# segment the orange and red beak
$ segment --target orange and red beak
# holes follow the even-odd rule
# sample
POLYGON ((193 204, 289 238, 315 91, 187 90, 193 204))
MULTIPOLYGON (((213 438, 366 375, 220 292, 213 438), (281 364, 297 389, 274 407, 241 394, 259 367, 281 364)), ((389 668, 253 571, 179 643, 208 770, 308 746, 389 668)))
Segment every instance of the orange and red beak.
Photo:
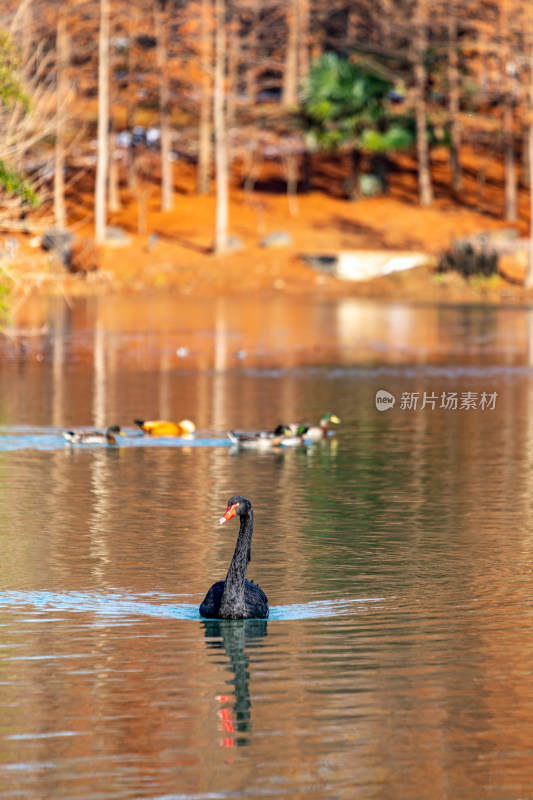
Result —
POLYGON ((219 523, 222 524, 228 520, 234 517, 236 513, 236 509, 238 505, 238 503, 236 503, 232 505, 227 507, 225 514, 220 518, 219 523))

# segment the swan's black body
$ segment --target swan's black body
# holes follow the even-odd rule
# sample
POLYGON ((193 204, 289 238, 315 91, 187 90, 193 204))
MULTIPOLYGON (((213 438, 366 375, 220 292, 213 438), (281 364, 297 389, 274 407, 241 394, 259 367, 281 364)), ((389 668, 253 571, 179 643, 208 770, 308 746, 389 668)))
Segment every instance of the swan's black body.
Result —
POLYGON ((215 619, 266 619, 269 614, 268 598, 258 585, 246 580, 247 567, 251 557, 251 544, 253 529, 253 509, 248 499, 241 496, 234 496, 229 501, 225 515, 220 519, 221 523, 236 515, 240 517, 240 529, 233 557, 225 580, 216 582, 209 590, 200 607, 200 613, 203 617, 215 619))

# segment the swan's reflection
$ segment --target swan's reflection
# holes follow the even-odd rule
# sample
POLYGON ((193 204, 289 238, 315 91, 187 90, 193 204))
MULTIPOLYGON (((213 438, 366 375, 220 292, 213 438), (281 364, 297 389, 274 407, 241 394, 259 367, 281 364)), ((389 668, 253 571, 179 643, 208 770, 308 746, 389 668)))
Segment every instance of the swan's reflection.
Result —
POLYGON ((251 729, 251 702, 249 688, 249 661, 245 646, 266 636, 267 632, 267 620, 202 620, 209 648, 225 650, 229 660, 229 668, 234 677, 227 682, 234 685, 233 694, 217 696, 222 705, 219 712, 224 734, 221 745, 226 747, 243 746, 249 744, 249 733, 251 729))

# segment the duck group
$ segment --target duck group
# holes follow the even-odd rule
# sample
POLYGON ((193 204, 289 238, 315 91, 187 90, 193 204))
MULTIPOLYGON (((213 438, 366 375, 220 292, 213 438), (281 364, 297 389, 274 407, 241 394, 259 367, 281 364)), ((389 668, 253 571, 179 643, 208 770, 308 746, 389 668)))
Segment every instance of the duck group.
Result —
POLYGON ((337 415, 328 412, 322 415, 316 425, 309 425, 301 423, 280 424, 273 431, 265 430, 248 432, 236 430, 228 431, 228 437, 234 446, 246 449, 265 449, 275 447, 286 447, 310 444, 327 440, 330 433, 330 424, 339 424, 341 420, 337 415))
MULTIPOLYGON (((237 448, 263 450, 271 448, 305 445, 327 440, 330 433, 330 424, 340 424, 340 418, 332 413, 324 413, 315 426, 301 423, 280 424, 272 430, 245 431, 241 430, 230 430, 228 436, 232 445, 237 448)), ((147 420, 134 419, 134 424, 148 437, 171 437, 192 438, 196 431, 196 426, 191 420, 186 419, 176 422, 161 419, 147 420)), ((76 428, 62 431, 62 435, 69 444, 104 444, 113 445, 117 444, 117 436, 127 436, 118 424, 114 424, 103 430, 76 428)))
MULTIPOLYGON (((205 618, 234 620, 247 619, 267 619, 269 615, 269 604, 266 594, 257 584, 246 578, 248 565, 250 561, 254 518, 251 502, 243 495, 235 495, 228 501, 226 511, 220 519, 221 524, 235 517, 240 520, 238 535, 234 553, 225 579, 216 581, 208 591, 199 608, 200 615, 205 618)), ((317 425, 309 425, 301 423, 281 424, 271 431, 265 430, 248 432, 242 431, 230 431, 228 435, 233 445, 240 448, 263 449, 312 443, 327 440, 330 424, 339 424, 341 420, 336 414, 326 413, 320 417, 317 425)), ((62 431, 62 435, 69 444, 99 444, 116 445, 118 436, 126 435, 119 425, 113 424, 104 431, 91 429, 71 429, 62 431)), ((190 437, 196 432, 196 426, 189 420, 183 420, 177 423, 161 420, 137 420, 133 421, 147 436, 175 436, 190 437)))
MULTIPOLYGON (((104 444, 113 445, 117 444, 117 436, 126 437, 125 433, 119 425, 115 424, 103 430, 84 428, 75 428, 61 431, 62 436, 70 444, 104 444)), ((134 420, 134 424, 141 428, 143 433, 156 437, 179 437, 190 438, 196 431, 196 426, 192 421, 185 419, 176 423, 165 420, 134 420)))

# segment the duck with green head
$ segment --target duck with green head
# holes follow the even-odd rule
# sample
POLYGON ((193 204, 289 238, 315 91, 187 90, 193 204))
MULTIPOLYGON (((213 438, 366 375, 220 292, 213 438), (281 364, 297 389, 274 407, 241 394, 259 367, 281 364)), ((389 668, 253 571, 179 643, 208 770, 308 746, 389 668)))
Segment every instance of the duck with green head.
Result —
POLYGON ((290 436, 291 432, 290 427, 283 425, 279 425, 274 431, 256 431, 250 432, 234 430, 228 432, 228 436, 233 445, 240 448, 249 449, 257 449, 261 450, 279 446, 284 442, 285 437, 290 436))
POLYGON ((327 439, 330 431, 330 423, 339 424, 341 421, 337 415, 328 412, 322 415, 317 425, 311 426, 298 426, 298 435, 304 443, 309 442, 319 442, 327 439))

